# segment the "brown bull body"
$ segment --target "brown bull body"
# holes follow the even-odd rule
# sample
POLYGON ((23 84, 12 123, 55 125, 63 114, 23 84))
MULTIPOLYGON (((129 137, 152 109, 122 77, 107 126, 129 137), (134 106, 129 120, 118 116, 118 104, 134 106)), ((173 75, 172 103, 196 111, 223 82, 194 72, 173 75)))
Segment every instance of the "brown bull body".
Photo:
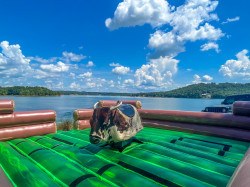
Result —
POLYGON ((120 104, 119 107, 107 107, 95 108, 93 114, 92 118, 90 120, 91 129, 90 136, 90 142, 94 144, 101 143, 99 142, 104 142, 111 145, 114 144, 124 141, 128 140, 135 136, 137 132, 141 130, 143 128, 142 124, 141 119, 138 112, 135 107, 129 104, 123 105, 120 104))

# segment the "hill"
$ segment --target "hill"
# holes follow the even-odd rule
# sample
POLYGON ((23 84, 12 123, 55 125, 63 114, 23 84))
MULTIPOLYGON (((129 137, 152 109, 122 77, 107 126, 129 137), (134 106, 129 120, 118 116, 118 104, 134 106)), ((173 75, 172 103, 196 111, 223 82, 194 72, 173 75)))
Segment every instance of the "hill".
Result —
POLYGON ((53 91, 43 87, 37 87, 19 86, 15 86, 13 87, 0 87, 0 95, 12 95, 29 96, 56 96, 60 95, 60 93, 56 91, 53 91))
POLYGON ((4 87, 0 87, 0 95, 10 95, 33 96, 47 96, 70 95, 92 95, 113 96, 128 96, 139 97, 137 96, 144 97, 162 97, 185 98, 202 98, 202 94, 207 94, 211 95, 211 98, 224 98, 229 95, 246 94, 250 94, 250 83, 243 84, 237 83, 218 83, 220 84, 212 83, 207 84, 203 83, 195 84, 180 88, 169 91, 160 92, 140 93, 123 93, 101 92, 90 92, 80 91, 82 92, 74 91, 53 91, 43 87, 30 87, 24 86, 4 87))
POLYGON ((220 84, 212 83, 207 84, 203 83, 199 83, 201 84, 195 84, 165 92, 157 92, 145 93, 135 94, 136 96, 155 97, 165 97, 186 98, 201 98, 203 94, 207 93, 211 95, 211 98, 225 98, 225 97, 230 95, 245 94, 250 94, 250 83, 243 84, 237 83, 218 83, 220 84))

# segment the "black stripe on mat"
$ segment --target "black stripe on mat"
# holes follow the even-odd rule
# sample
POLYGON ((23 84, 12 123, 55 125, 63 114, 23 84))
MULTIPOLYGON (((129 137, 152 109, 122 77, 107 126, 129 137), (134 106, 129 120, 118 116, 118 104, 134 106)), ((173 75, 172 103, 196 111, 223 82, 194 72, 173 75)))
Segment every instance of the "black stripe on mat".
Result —
POLYGON ((88 178, 95 177, 95 176, 91 174, 89 174, 81 176, 72 182, 69 186, 70 187, 75 187, 80 183, 88 178))
POLYGON ((36 142, 46 137, 41 137, 35 140, 35 142, 36 142))
POLYGON ((97 174, 102 175, 105 171, 114 166, 117 166, 113 164, 108 164, 106 165, 105 165, 98 170, 97 173, 97 174))
POLYGON ((53 149, 61 145, 59 144, 57 144, 53 146, 49 149, 53 149))
POLYGON ((224 156, 225 155, 225 151, 221 150, 219 150, 218 153, 219 156, 224 156))
POLYGON ((28 154, 29 156, 34 153, 41 150, 48 150, 44 148, 39 148, 34 150, 28 154))
POLYGON ((223 151, 229 151, 229 150, 231 146, 227 145, 224 145, 223 151))
POLYGON ((79 149, 84 149, 88 146, 86 145, 84 146, 80 146, 79 149))
POLYGON ((75 144, 66 140, 61 139, 56 137, 52 137, 52 139, 54 139, 67 144, 71 145, 75 144))
POLYGON ((17 146, 19 144, 20 144, 27 141, 23 140, 15 144, 17 146))
POLYGON ((174 144, 175 142, 176 144, 176 141, 178 140, 174 139, 169 142, 174 144))
POLYGON ((93 144, 89 144, 83 147, 85 148, 82 148, 82 147, 79 149, 84 149, 94 154, 95 154, 102 150, 104 148, 95 145, 93 144))
POLYGON ((219 145, 224 146, 223 149, 223 151, 229 151, 229 149, 233 146, 230 145, 221 143, 215 142, 204 140, 202 140, 194 138, 189 138, 185 137, 185 139, 190 139, 199 141, 208 143, 215 144, 219 145))
POLYGON ((121 161, 119 161, 118 164, 128 169, 136 172, 142 175, 155 181, 164 185, 164 186, 175 187, 180 187, 180 185, 174 183, 166 179, 162 178, 158 176, 148 172, 140 168, 138 168, 136 167, 121 161))

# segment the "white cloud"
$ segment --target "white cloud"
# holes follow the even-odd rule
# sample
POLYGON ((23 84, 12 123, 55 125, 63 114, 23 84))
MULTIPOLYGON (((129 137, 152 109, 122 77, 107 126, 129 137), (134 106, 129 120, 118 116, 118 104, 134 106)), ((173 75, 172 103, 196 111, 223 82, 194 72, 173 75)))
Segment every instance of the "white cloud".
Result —
POLYGON ((31 70, 30 64, 30 59, 29 59, 23 55, 21 49, 20 45, 16 44, 14 45, 10 45, 8 41, 2 41, 0 44, 0 48, 2 49, 2 53, 0 53, 0 74, 3 76, 16 76, 14 77, 24 76, 30 72, 31 70))
POLYGON ((110 29, 111 30, 117 29, 121 27, 127 27, 139 25, 143 25, 146 23, 150 24, 152 27, 156 27, 164 24, 170 21, 170 9, 167 1, 163 0, 125 0, 119 4, 114 12, 114 16, 111 20, 111 18, 106 19, 105 23, 106 27, 110 29))
POLYGON ((93 67, 94 66, 94 62, 92 61, 88 61, 88 64, 87 62, 86 67, 93 67))
MULTIPOLYGON (((222 33, 221 29, 215 27, 207 22, 214 20, 219 20, 216 14, 212 13, 216 8, 218 4, 218 1, 202 0, 187 0, 185 4, 178 7, 171 13, 170 25, 173 29, 168 32, 164 32, 159 30, 152 34, 149 40, 149 48, 153 50, 154 54, 150 57, 157 58, 164 56, 171 57, 172 61, 174 56, 176 56, 180 53, 185 51, 185 44, 190 41, 193 42, 199 40, 209 40, 210 44, 205 45, 201 48, 205 50, 214 48, 217 51, 219 51, 219 46, 212 45, 216 43, 210 41, 216 41, 225 35, 222 33)), ((138 80, 140 84, 162 85, 163 82, 169 82, 166 80, 171 80, 172 75, 174 75, 170 73, 175 71, 169 71, 169 78, 163 81, 158 71, 161 68, 152 68, 157 65, 151 64, 142 66, 143 71, 139 71, 142 78, 138 80), (145 77, 143 72, 148 72, 150 68, 152 73, 145 73, 145 77)), ((201 82, 207 82, 212 80, 212 77, 206 76, 201 77, 198 75, 194 75, 194 83, 201 82)), ((176 66, 176 70, 177 72, 177 65, 178 61, 174 61, 172 64, 176 66)))
POLYGON ((116 66, 116 67, 112 69, 112 72, 119 75, 124 75, 130 72, 130 68, 129 67, 121 66, 116 66))
POLYGON ((100 82, 105 83, 106 81, 106 79, 102 78, 98 78, 99 81, 97 82, 100 82))
POLYGON ((91 88, 89 89, 96 88, 92 91, 97 91, 98 89, 103 87, 104 84, 106 89, 109 85, 107 80, 102 78, 89 78, 84 81, 88 81, 84 83, 86 83, 86 88, 91 88))
POLYGON ((28 57, 30 60, 38 62, 45 64, 52 63, 56 62, 57 60, 61 60, 61 61, 69 63, 70 62, 79 62, 87 57, 81 54, 77 54, 70 52, 65 51, 62 53, 62 57, 52 57, 48 59, 45 59, 37 56, 35 57, 28 57))
POLYGON ((80 67, 76 64, 70 64, 71 69, 73 69, 78 70, 79 68, 80 67))
POLYGON ((232 22, 235 22, 240 20, 240 18, 241 17, 237 16, 233 18, 227 18, 227 20, 221 23, 224 24, 232 22))
POLYGON ((113 80, 109 80, 111 81, 108 81, 108 85, 112 88, 115 87, 115 84, 113 80))
MULTIPOLYGON (((109 84, 105 79, 97 78, 92 78, 92 72, 86 72, 79 75, 85 77, 84 81, 80 80, 79 82, 73 81, 79 74, 78 66, 75 64, 65 63, 61 61, 54 63, 50 63, 56 60, 65 58, 68 54, 64 53, 64 57, 55 57, 46 59, 39 57, 25 57, 22 53, 21 48, 18 44, 14 45, 10 45, 8 41, 0 42, 0 83, 5 86, 22 85, 28 85, 32 86, 37 85, 46 86, 53 89, 65 89, 80 90, 84 88, 92 88, 96 90, 95 88, 100 88, 101 91, 103 85, 109 84), (39 66, 36 64, 30 65, 31 60, 38 62, 40 62, 39 66), (63 72, 69 72, 63 76, 63 72), (64 82, 69 86, 65 87, 64 82), (71 81, 71 84, 68 82, 71 81)), ((69 61, 75 61, 78 59, 74 59, 72 55, 69 59, 69 61)), ((110 82, 111 86, 106 87, 108 88, 114 86, 114 82, 110 82)))
POLYGON ((108 65, 112 67, 122 66, 118 63, 113 62, 108 65))
POLYGON ((48 59, 45 59, 37 56, 35 57, 28 57, 30 60, 35 61, 41 63, 48 64, 46 63, 51 63, 55 62, 58 58, 57 57, 53 57, 48 59))
POLYGON ((183 41, 187 40, 194 41, 198 40, 203 39, 217 40, 219 38, 223 36, 223 35, 220 29, 216 29, 211 25, 206 22, 213 20, 218 20, 218 19, 217 15, 212 13, 216 8, 218 4, 218 1, 202 0, 188 0, 185 4, 178 7, 177 8, 172 14, 172 19, 170 23, 170 24, 173 28, 173 32, 177 33, 178 37, 178 40, 183 41))
MULTIPOLYGON (((220 28, 216 28, 208 22, 220 20, 214 12, 218 4, 218 0, 186 0, 184 4, 176 8, 169 5, 167 1, 133 0, 125 0, 119 4, 114 14, 114 19, 106 19, 106 26, 111 30, 117 29, 121 27, 126 27, 138 25, 149 24, 154 27, 163 25, 167 26, 168 32, 160 30, 155 31, 149 38, 148 47, 154 52, 149 55, 150 63, 144 65, 139 69, 136 70, 135 75, 135 85, 143 87, 165 87, 172 83, 172 77, 178 70, 177 66, 179 61, 173 58, 180 53, 185 51, 185 44, 188 42, 194 42, 198 40, 208 40, 208 42, 201 47, 201 50, 206 50, 213 49, 217 52, 219 52, 219 46, 215 42, 225 35, 220 28), (146 7, 151 7, 152 11, 145 11, 146 7), (152 13, 156 13, 157 17, 153 19, 152 13), (154 7, 161 7, 164 9, 157 9, 154 7)), ((204 75, 202 78, 197 75, 195 81, 210 81, 213 79, 208 75, 204 75)), ((119 64, 112 63, 112 66, 119 67, 119 64)))
POLYGON ((49 77, 50 74, 41 70, 36 70, 34 76, 34 78, 39 79, 41 79, 49 77))
POLYGON ((194 84, 203 83, 201 82, 206 83, 211 82, 213 79, 214 78, 208 75, 205 75, 201 77, 198 75, 196 74, 192 77, 195 79, 191 82, 194 84))
POLYGON ((20 50, 20 45, 16 44, 17 45, 9 45, 9 42, 7 41, 3 41, 0 44, 1 49, 2 47, 2 53, 0 53, 0 63, 3 64, 18 64, 16 63, 27 65, 29 64, 30 60, 23 55, 21 49, 20 50))
POLYGON ((21 73, 18 68, 13 68, 5 69, 5 68, 4 66, 3 70, 0 71, 0 75, 2 75, 1 78, 2 76, 6 78, 15 77, 15 78, 23 76, 19 73, 21 73))
POLYGON ((179 36, 179 40, 182 41, 189 41, 206 40, 212 40, 216 41, 217 40, 223 36, 225 36, 224 35, 221 30, 222 29, 217 29, 213 26, 206 22, 204 26, 199 26, 199 28, 194 28, 194 29, 187 32, 185 32, 180 35, 179 36))
POLYGON ((56 84, 51 88, 54 89, 63 89, 64 87, 64 83, 62 82, 60 82, 56 84))
POLYGON ((57 90, 60 89, 60 90, 64 89, 64 83, 59 81, 60 82, 56 82, 49 80, 47 80, 45 81, 46 85, 47 88, 55 90, 56 88, 57 90))
POLYGON ((79 77, 80 78, 88 78, 92 77, 92 72, 85 72, 87 73, 80 74, 79 77))
POLYGON ((156 52, 156 56, 170 56, 174 57, 175 56, 179 53, 185 51, 184 44, 184 42, 178 40, 177 36, 172 32, 164 33, 166 32, 161 31, 157 31, 153 34, 152 34, 149 40, 149 45, 148 43, 149 48, 154 49, 156 52))
POLYGON ((59 75, 55 73, 47 72, 44 71, 39 69, 35 69, 31 71, 33 72, 32 73, 33 75, 31 76, 37 79, 43 79, 52 78, 59 77, 59 75))
POLYGON ((220 67, 219 72, 223 74, 224 76, 232 78, 237 77, 250 78, 250 60, 248 55, 247 57, 248 50, 245 49, 236 54, 237 60, 232 60, 234 59, 228 60, 227 60, 225 64, 220 67))
POLYGON ((96 83, 92 82, 87 82, 86 84, 88 88, 93 88, 97 87, 96 83))
POLYGON ((217 44, 213 42, 207 42, 209 43, 205 43, 205 44, 201 46, 201 51, 207 51, 213 49, 218 53, 219 53, 219 48, 218 44, 217 44))
POLYGON ((134 80, 130 79, 126 79, 125 81, 124 79, 124 84, 129 85, 134 85, 134 80))
POLYGON ((75 73, 72 73, 72 72, 68 75, 72 78, 75 79, 75 75, 76 77, 75 73))
POLYGON ((159 30, 152 34, 149 40, 149 44, 148 45, 150 49, 154 50, 155 53, 153 57, 156 58, 160 56, 169 56, 173 57, 178 55, 180 53, 185 51, 185 46, 186 42, 191 41, 193 42, 199 40, 204 40, 215 41, 219 39, 225 35, 222 33, 221 29, 215 27, 208 23, 207 21, 218 20, 217 15, 212 13, 218 5, 218 1, 202 0, 204 1, 194 0, 188 0, 185 4, 180 6, 176 8, 176 10, 171 13, 171 19, 169 25, 173 28, 168 32, 164 32, 159 30))
POLYGON ((201 83, 201 77, 198 75, 196 74, 192 77, 195 79, 191 82, 195 84, 201 83))
POLYGON ((85 58, 87 57, 81 54, 80 55, 70 52, 64 51, 62 54, 63 56, 61 60, 65 61, 66 62, 79 62, 85 58))
POLYGON ((69 87, 73 90, 80 90, 81 88, 80 84, 75 83, 77 82, 72 82, 74 83, 71 83, 69 87))
POLYGON ((53 64, 49 64, 47 65, 43 64, 39 67, 41 67, 41 69, 51 72, 67 72, 69 69, 69 65, 66 64, 60 61, 55 65, 53 64))
POLYGON ((45 80, 45 83, 48 84, 52 84, 54 82, 51 80, 45 80))
POLYGON ((203 78, 204 81, 207 82, 211 82, 213 79, 214 78, 208 75, 204 75, 203 78))
POLYGON ((139 69, 137 69, 135 73, 136 83, 135 83, 137 86, 164 87, 168 85, 172 82, 172 78, 173 76, 177 71, 177 65, 179 61, 170 57, 161 57, 158 59, 151 59, 149 64, 144 65, 139 69))

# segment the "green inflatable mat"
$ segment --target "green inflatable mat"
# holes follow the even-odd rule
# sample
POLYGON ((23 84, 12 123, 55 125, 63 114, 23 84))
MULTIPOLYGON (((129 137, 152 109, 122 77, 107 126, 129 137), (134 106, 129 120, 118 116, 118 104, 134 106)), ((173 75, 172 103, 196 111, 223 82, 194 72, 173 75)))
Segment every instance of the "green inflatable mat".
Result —
POLYGON ((185 186, 226 186, 249 146, 250 143, 215 137, 146 127, 137 134, 136 138, 142 141, 142 143, 133 142, 130 146, 126 147, 122 152, 115 150, 108 146, 102 146, 94 145, 89 143, 89 135, 90 129, 66 131, 58 131, 57 133, 44 136, 35 136, 23 139, 16 139, 4 142, 0 142, 0 153, 1 151, 0 165, 14 186, 128 186, 185 186))

